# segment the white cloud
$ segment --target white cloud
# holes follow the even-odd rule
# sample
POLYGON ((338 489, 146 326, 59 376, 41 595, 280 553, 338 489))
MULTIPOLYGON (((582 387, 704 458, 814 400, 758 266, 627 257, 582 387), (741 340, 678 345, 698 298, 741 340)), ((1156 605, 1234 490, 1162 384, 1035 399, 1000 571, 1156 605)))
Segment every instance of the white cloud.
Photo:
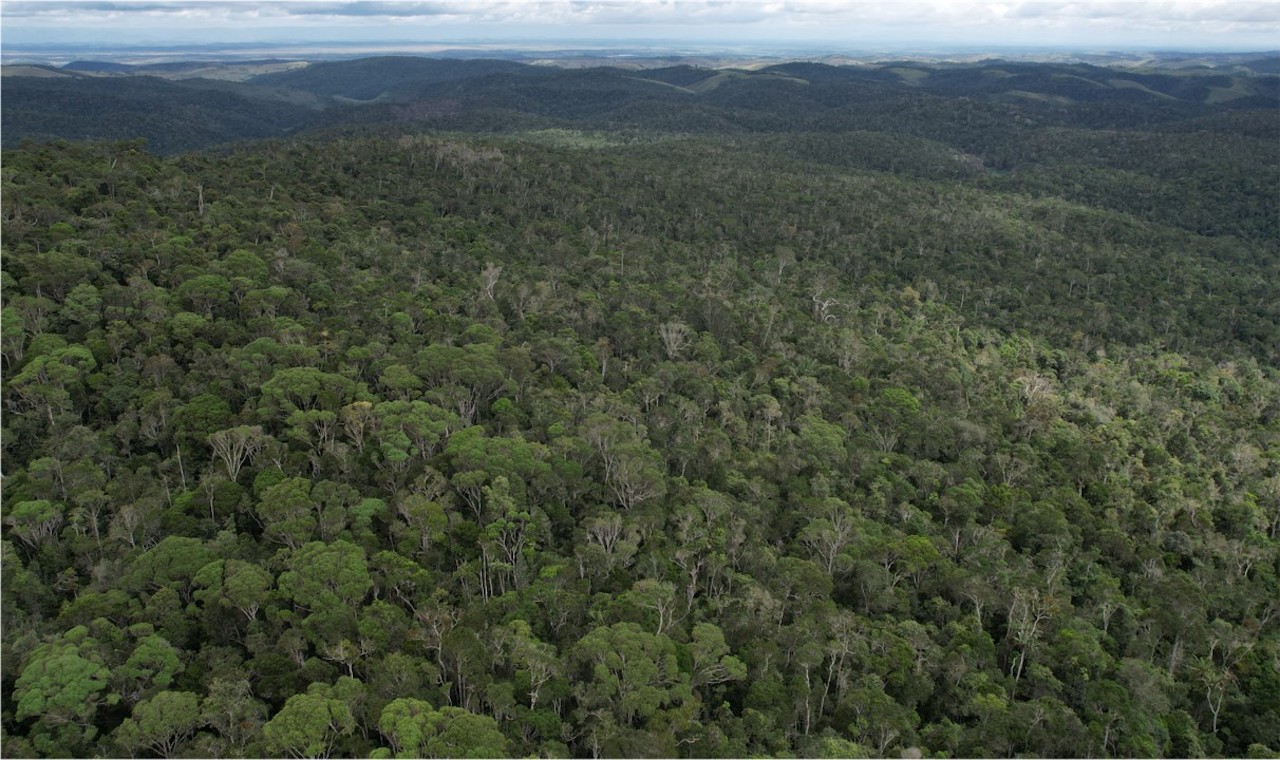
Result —
POLYGON ((389 35, 411 32, 445 34, 462 30, 493 34, 533 30, 545 35, 633 34, 656 37, 669 33, 687 39, 702 31, 720 38, 743 34, 758 39, 791 34, 812 38, 827 34, 832 39, 890 34, 905 39, 914 35, 935 41, 948 36, 959 44, 974 36, 1031 45, 1039 41, 1088 43, 1101 32, 1110 39, 1130 38, 1146 43, 1165 41, 1176 44, 1213 42, 1251 44, 1270 38, 1280 40, 1280 0, 1118 1, 1046 0, 992 2, 928 0, 417 0, 119 0, 7 0, 0 5, 7 39, 19 40, 36 30, 96 30, 109 39, 115 30, 161 30, 216 37, 218 30, 232 30, 241 38, 257 29, 292 30, 299 36, 323 30, 332 36, 359 29, 366 36, 381 28, 389 35))

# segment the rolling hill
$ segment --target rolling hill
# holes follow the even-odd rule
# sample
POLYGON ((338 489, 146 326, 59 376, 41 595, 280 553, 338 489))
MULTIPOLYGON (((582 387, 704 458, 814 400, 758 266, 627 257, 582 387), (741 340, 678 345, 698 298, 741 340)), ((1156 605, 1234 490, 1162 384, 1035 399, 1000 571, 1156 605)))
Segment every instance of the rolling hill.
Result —
POLYGON ((989 61, 699 68, 685 65, 555 68, 510 62, 382 58, 315 64, 22 67, 5 71, 1 329, 3 486, 0 490, 0 739, 5 757, 1275 757, 1280 746, 1280 164, 1275 76, 1191 55, 1167 67, 989 61))

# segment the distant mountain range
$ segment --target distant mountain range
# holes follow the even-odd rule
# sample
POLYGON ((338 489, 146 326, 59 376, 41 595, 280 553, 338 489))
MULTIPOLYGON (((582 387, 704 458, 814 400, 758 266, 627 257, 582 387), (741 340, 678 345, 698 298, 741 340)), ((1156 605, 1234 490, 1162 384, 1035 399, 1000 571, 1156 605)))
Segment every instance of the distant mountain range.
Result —
POLYGON ((926 137, 990 159, 998 146, 976 143, 972 126, 1004 120, 1025 125, 1125 129, 1152 124, 1188 123, 1188 128, 1212 129, 1212 121, 1233 112, 1274 112, 1280 105, 1280 56, 1238 60, 1214 67, 1191 59, 1167 61, 1160 68, 991 60, 969 63, 895 61, 867 66, 793 62, 753 68, 590 66, 572 68, 499 60, 472 60, 387 56, 315 63, 285 60, 189 61, 138 64, 78 60, 61 67, 35 65, 3 67, 3 144, 11 147, 26 139, 145 139, 151 150, 165 154, 333 129, 437 129, 463 131, 517 131, 556 128, 674 133, 832 133, 866 130, 926 137))

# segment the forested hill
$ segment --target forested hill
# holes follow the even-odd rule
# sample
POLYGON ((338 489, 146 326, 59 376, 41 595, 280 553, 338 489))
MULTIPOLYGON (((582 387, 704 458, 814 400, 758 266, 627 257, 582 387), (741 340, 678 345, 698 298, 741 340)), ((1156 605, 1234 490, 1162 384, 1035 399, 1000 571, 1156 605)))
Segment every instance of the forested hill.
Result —
POLYGON ((146 138, 153 150, 170 153, 347 124, 392 122, 471 131, 541 128, 636 129, 689 133, 840 132, 857 129, 928 136, 1000 162, 1014 161, 1017 135, 1047 127, 1239 132, 1242 125, 1219 123, 1225 115, 1266 112, 1272 117, 1254 127, 1275 138, 1275 111, 1280 104, 1280 80, 1265 60, 1219 69, 1128 68, 1000 61, 950 65, 913 63, 847 66, 792 62, 755 70, 677 67, 636 70, 613 68, 565 69, 504 61, 380 57, 348 61, 149 64, 136 66, 79 62, 63 67, 5 67, 3 137, 6 148, 26 139, 146 138), (1019 125, 1012 136, 991 127, 1019 125))
POLYGON ((1280 748, 1280 244, 1274 79, 1246 72, 1138 74, 1085 66, 843 67, 791 64, 758 71, 561 71, 513 64, 377 60, 283 70, 245 83, 84 75, 4 78, 5 125, 94 91, 107 111, 169 114, 173 128, 146 142, 26 141, 2 155, 3 503, 0 722, 4 756, 401 756, 1274 756, 1280 748), (306 134, 178 154, 211 88, 227 99, 198 144, 238 140, 254 109, 281 102, 279 128, 306 134))

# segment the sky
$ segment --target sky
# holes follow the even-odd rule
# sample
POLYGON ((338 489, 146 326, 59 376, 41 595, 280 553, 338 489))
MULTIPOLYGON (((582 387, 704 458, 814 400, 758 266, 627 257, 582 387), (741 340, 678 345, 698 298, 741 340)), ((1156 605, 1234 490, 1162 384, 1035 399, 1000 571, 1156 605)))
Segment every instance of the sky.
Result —
POLYGON ((963 0, 449 0, 393 1, 347 0, 138 0, 130 2, 87 0, 0 0, 0 41, 10 49, 35 44, 55 44, 111 46, 272 43, 361 43, 418 42, 563 45, 640 41, 705 48, 744 46, 813 46, 850 52, 880 48, 965 48, 985 46, 1104 50, 1280 50, 1280 1, 1045 0, 990 2, 963 0))

